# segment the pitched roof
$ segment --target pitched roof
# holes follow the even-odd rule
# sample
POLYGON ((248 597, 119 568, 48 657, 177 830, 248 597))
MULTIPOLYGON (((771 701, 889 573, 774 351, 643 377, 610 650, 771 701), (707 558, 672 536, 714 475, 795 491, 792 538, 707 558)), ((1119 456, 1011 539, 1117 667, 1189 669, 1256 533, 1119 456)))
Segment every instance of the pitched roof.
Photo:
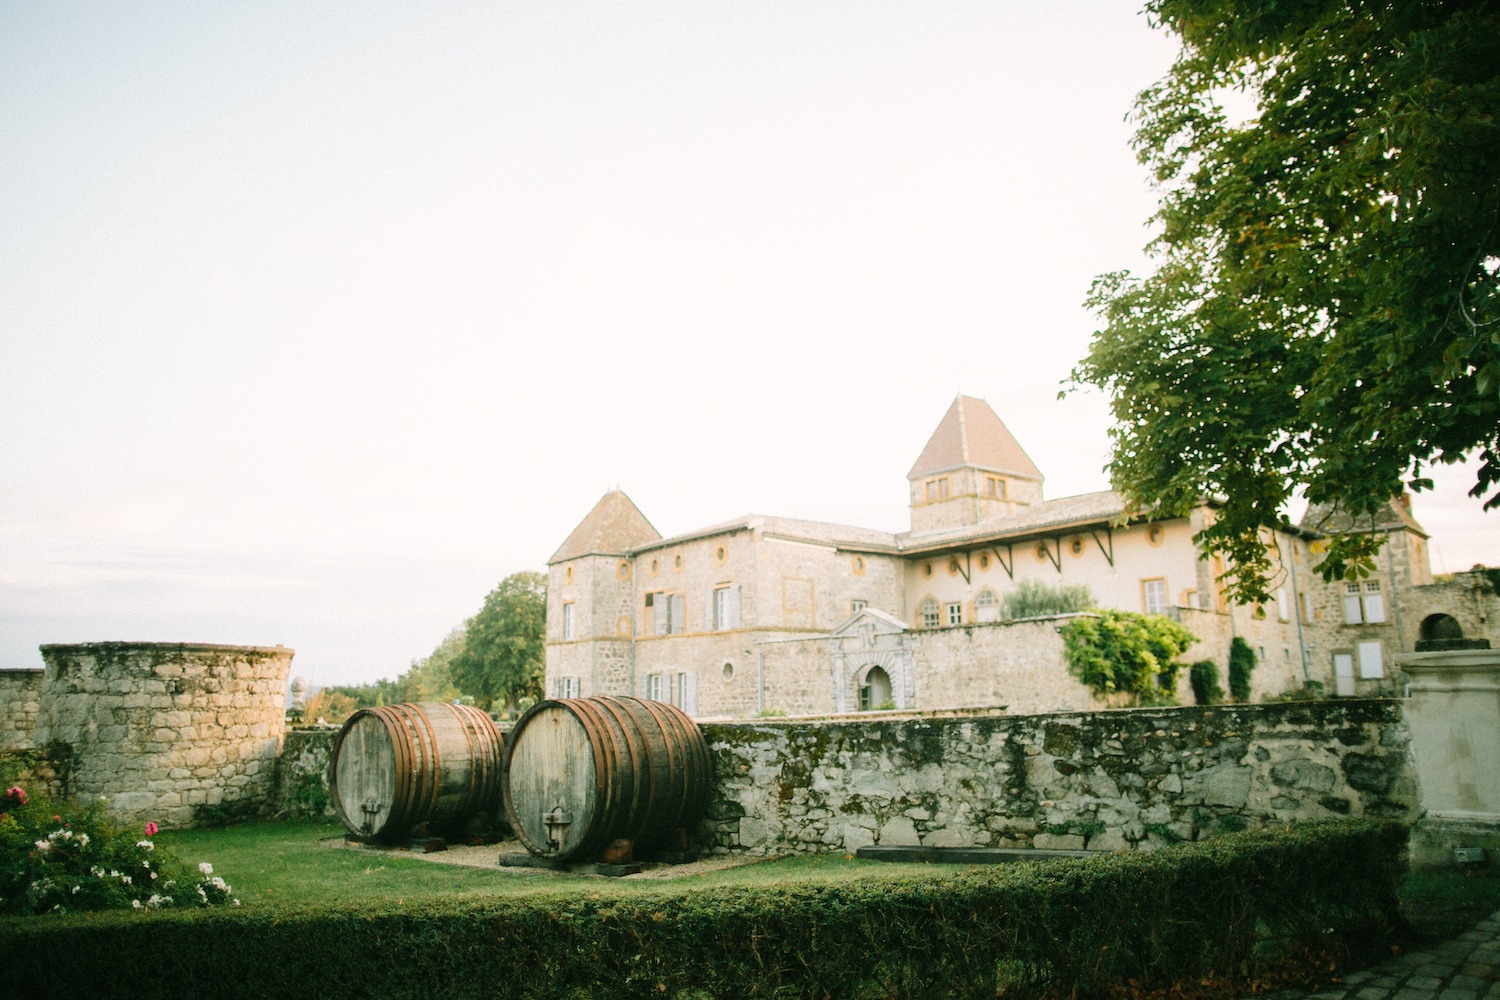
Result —
POLYGON ((1377 507, 1373 515, 1362 512, 1350 512, 1344 508, 1331 504, 1310 504, 1299 525, 1303 529, 1328 535, 1405 529, 1413 531, 1426 538, 1427 534, 1411 513, 1409 496, 1394 497, 1377 507))
POLYGON ((908 532, 899 536, 903 552, 912 553, 983 541, 1030 538, 1069 528, 1108 523, 1126 514, 1127 510, 1123 497, 1113 491, 1101 491, 1051 500, 1018 509, 1014 514, 989 519, 976 525, 965 525, 920 533, 908 532))
POLYGON ((908 474, 909 479, 952 468, 976 467, 1038 481, 1043 479, 1042 474, 990 406, 981 399, 959 395, 955 399, 908 474))
POLYGON ((715 535, 758 529, 767 537, 835 546, 858 551, 895 551, 898 545, 895 533, 879 530, 824 522, 751 514, 704 528, 662 539, 655 539, 637 545, 637 551, 668 546, 715 535))
POLYGON ((624 492, 613 490, 604 495, 573 531, 548 561, 548 565, 587 555, 625 555, 635 548, 659 540, 661 536, 624 492))

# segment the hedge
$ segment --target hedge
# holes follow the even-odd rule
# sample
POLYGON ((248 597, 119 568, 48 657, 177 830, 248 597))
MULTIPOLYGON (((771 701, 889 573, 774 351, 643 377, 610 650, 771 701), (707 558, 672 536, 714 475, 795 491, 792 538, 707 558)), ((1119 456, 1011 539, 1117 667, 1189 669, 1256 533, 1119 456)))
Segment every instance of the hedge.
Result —
POLYGON ((350 904, 336 911, 300 912, 258 906, 235 910, 15 918, 0 922, 0 971, 24 996, 253 997, 321 996, 420 997, 820 997, 1101 995, 1113 983, 1149 988, 1205 977, 1247 977, 1302 949, 1353 958, 1370 957, 1386 945, 1400 924, 1396 904, 1407 830, 1396 824, 1341 822, 1234 834, 1155 852, 1120 853, 1085 859, 895 874, 875 867, 859 881, 692 890, 683 886, 623 897, 599 879, 569 883, 565 889, 454 907, 350 904))

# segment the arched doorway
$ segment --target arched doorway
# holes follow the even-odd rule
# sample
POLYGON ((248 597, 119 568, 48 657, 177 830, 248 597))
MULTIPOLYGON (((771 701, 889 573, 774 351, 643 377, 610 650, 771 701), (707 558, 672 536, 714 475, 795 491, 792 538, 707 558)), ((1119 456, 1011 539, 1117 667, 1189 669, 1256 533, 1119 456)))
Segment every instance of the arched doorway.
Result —
POLYGON ((880 666, 871 666, 866 668, 859 684, 859 710, 867 711, 886 706, 893 706, 893 690, 889 674, 880 666))

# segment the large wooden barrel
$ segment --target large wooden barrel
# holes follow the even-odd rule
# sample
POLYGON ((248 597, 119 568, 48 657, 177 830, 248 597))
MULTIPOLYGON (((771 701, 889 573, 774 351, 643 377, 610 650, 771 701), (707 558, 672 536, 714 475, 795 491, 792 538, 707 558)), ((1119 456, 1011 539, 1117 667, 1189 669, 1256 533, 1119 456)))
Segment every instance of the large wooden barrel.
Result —
POLYGON ((357 711, 343 726, 334 744, 330 778, 331 796, 338 815, 351 833, 367 839, 389 841, 410 834, 414 827, 425 822, 434 834, 453 831, 477 813, 499 810, 503 738, 490 716, 474 707, 430 702, 377 707, 357 711))
POLYGON ((702 733, 686 714, 666 703, 623 697, 597 697, 542 701, 524 714, 512 731, 507 744, 502 784, 507 817, 517 837, 534 856, 559 860, 596 858, 614 841, 628 842, 635 848, 658 846, 697 821, 707 806, 712 764, 702 733))

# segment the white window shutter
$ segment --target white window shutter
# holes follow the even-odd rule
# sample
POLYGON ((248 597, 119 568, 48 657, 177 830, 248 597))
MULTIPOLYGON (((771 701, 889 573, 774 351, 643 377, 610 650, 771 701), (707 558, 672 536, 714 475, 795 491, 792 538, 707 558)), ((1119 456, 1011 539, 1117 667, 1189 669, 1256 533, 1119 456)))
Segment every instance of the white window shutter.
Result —
POLYGON ((1366 623, 1380 623, 1386 621, 1386 616, 1384 606, 1383 595, 1377 590, 1372 592, 1367 592, 1364 596, 1364 609, 1366 623))
POLYGON ((1360 642, 1357 648, 1359 664, 1359 674, 1362 679, 1376 679, 1384 677, 1382 649, 1381 643, 1377 640, 1360 642))
POLYGON ((671 614, 671 623, 670 628, 673 633, 680 633, 685 632, 685 619, 684 596, 678 593, 670 598, 671 614))
POLYGON ((638 674, 638 686, 637 697, 642 700, 646 700, 648 696, 648 682, 649 674, 638 674))
POLYGON ((696 716, 697 712, 696 693, 696 673, 681 673, 680 678, 680 683, 683 688, 680 707, 688 716, 696 716))
POLYGON ((739 586, 731 587, 726 596, 727 611, 725 616, 728 620, 726 628, 740 628, 740 600, 741 592, 739 586))

